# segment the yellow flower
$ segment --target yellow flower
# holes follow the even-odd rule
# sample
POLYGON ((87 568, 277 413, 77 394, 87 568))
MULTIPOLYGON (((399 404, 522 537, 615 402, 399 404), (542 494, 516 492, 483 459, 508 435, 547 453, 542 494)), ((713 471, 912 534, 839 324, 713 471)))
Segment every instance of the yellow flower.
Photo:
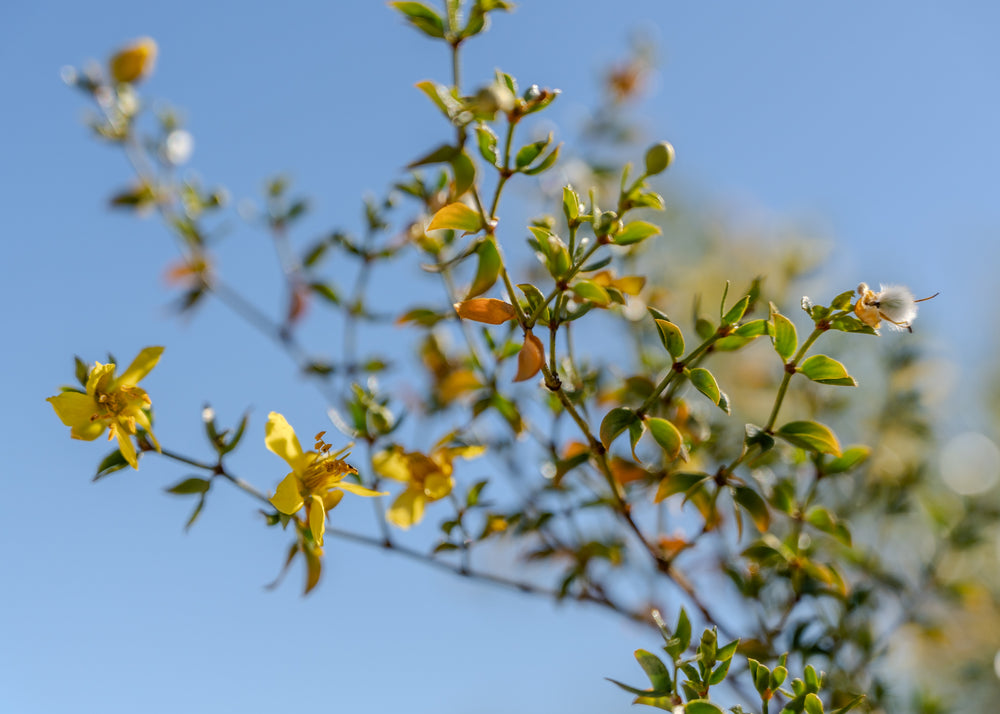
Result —
POLYGON ((116 53, 109 61, 110 72, 115 81, 121 83, 129 83, 137 81, 147 76, 152 72, 157 53, 157 44, 151 37, 143 37, 134 41, 116 53))
POLYGON ((61 421, 71 428, 71 438, 93 440, 110 428, 109 439, 116 436, 119 448, 126 461, 134 468, 138 468, 136 452, 130 437, 137 433, 137 425, 145 430, 154 446, 159 450, 159 445, 152 432, 147 409, 151 402, 146 392, 135 385, 156 366, 164 347, 147 347, 141 351, 125 371, 115 378, 115 363, 103 364, 97 361, 86 379, 86 391, 68 390, 48 399, 61 421))
POLYGON ((452 436, 448 435, 437 443, 429 456, 419 452, 405 452, 398 446, 376 454, 373 460, 374 469, 382 476, 405 483, 407 487, 396 499, 387 513, 388 521, 401 528, 406 529, 421 521, 426 503, 442 499, 450 494, 454 485, 452 461, 457 457, 472 459, 486 451, 484 446, 445 446, 452 436))
POLYGON ((317 435, 317 451, 304 452, 294 431, 282 414, 270 412, 266 428, 266 445, 268 449, 285 460, 292 469, 277 487, 275 495, 269 501, 280 513, 294 515, 305 506, 309 529, 317 545, 323 546, 326 513, 339 503, 345 491, 362 496, 375 496, 386 495, 343 480, 347 475, 357 473, 356 469, 338 457, 346 455, 347 447, 333 454, 329 454, 330 446, 322 441, 323 432, 317 435))

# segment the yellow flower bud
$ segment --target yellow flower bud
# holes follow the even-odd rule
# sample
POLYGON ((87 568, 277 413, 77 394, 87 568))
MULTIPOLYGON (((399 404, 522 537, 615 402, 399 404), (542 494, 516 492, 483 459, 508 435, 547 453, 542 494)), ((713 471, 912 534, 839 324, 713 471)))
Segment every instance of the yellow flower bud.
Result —
POLYGON ((129 44, 114 55, 109 62, 110 74, 117 83, 130 83, 138 81, 149 75, 153 69, 157 53, 157 45, 151 37, 142 37, 129 44))

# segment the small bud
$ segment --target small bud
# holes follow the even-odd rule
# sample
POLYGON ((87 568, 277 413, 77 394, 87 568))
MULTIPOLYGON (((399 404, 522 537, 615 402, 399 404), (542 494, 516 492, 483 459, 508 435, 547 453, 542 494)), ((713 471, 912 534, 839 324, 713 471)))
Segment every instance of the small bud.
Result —
POLYGON ((617 215, 614 211, 606 211, 601 213, 594 223, 594 232, 599 238, 608 236, 612 236, 621 230, 622 224, 617 215))
POLYGON ((492 118, 498 111, 507 112, 514 108, 515 98, 508 88, 493 84, 478 90, 473 99, 473 108, 476 115, 492 118))
POLYGON ((663 141, 653 146, 646 152, 645 159, 645 171, 647 176, 657 175, 665 170, 673 163, 675 156, 675 152, 673 147, 669 142, 663 141))
POLYGON ((153 70, 157 54, 157 46, 154 40, 148 37, 142 37, 128 45, 114 55, 109 62, 110 73, 116 82, 123 83, 130 83, 138 81, 148 76, 153 70))
POLYGON ((537 84, 532 84, 524 93, 523 97, 526 102, 533 102, 539 99, 542 95, 542 91, 537 84))

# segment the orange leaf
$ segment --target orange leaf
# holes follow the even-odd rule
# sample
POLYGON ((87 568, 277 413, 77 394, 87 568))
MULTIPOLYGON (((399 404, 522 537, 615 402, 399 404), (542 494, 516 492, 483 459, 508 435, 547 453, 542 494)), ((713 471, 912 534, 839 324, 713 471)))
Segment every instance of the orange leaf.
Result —
POLYGON ((514 380, 515 382, 528 380, 536 375, 541 368, 544 362, 544 349, 540 340, 529 331, 525 333, 525 341, 518 355, 518 370, 514 380))
POLYGON ((457 303, 453 306, 460 318, 496 325, 501 324, 516 317, 516 312, 512 305, 501 300, 489 298, 476 298, 457 303))
POLYGON ((650 476, 649 472, 630 461, 629 461, 616 456, 611 459, 610 467, 612 474, 617 482, 624 485, 625 484, 646 479, 650 476))

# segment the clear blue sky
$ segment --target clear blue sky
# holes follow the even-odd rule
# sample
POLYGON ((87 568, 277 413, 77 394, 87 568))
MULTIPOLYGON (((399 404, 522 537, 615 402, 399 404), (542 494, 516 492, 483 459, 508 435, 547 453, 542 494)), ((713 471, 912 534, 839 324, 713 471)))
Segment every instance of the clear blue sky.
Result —
MULTIPOLYGON (((91 362, 110 350, 125 359, 147 344, 165 344, 168 352, 147 383, 157 400, 161 441, 196 441, 200 405, 209 399, 225 421, 254 406, 253 447, 237 461, 244 476, 268 488, 280 478, 281 463, 260 448, 266 411, 282 411, 307 434, 323 414, 314 392, 289 374, 277 351, 211 306, 188 323, 169 316, 161 266, 175 254, 159 224, 108 212, 105 199, 130 176, 122 156, 91 140, 81 122, 83 99, 59 82, 59 67, 106 55, 125 40, 148 33, 160 42, 160 63, 147 91, 186 109, 196 144, 192 165, 208 182, 226 184, 236 198, 256 196, 265 177, 286 171, 314 201, 303 238, 335 226, 358 227, 358 197, 398 178, 400 166, 447 135, 413 82, 447 77, 448 63, 440 48, 403 25, 381 2, 12 2, 0 5, 0 62, 5 98, 0 116, 0 194, 5 252, 0 264, 11 400, 2 415, 5 507, 0 529, 3 606, 0 613, 0 711, 15 713, 79 712, 273 711, 318 707, 347 712, 626 712, 629 700, 601 677, 639 681, 631 650, 657 644, 651 636, 591 609, 562 608, 444 576, 380 552, 330 542, 326 580, 314 597, 300 598, 297 573, 275 593, 261 588, 275 573, 287 541, 264 529, 245 499, 218 496, 189 535, 181 531, 189 504, 159 491, 186 473, 154 460, 95 485, 88 477, 103 447, 71 441, 44 398, 71 379, 73 353, 91 362)), ((980 364, 997 345, 988 301, 998 262, 1000 164, 999 7, 989 2, 887 2, 878 4, 585 2, 525 2, 469 48, 465 76, 471 84, 498 66, 522 80, 564 90, 550 117, 568 134, 595 97, 593 74, 622 53, 630 32, 640 27, 658 39, 664 60, 655 90, 642 107, 649 129, 678 148, 672 179, 763 215, 801 217, 837 240, 829 284, 901 282, 920 295, 943 292, 922 310, 919 329, 942 356, 960 365, 980 364)), ((242 228, 230 238, 229 269, 251 281, 269 267, 265 237, 242 228)), ((337 515, 367 529, 367 507, 337 515)), ((976 394, 959 379, 956 394, 976 394)))

